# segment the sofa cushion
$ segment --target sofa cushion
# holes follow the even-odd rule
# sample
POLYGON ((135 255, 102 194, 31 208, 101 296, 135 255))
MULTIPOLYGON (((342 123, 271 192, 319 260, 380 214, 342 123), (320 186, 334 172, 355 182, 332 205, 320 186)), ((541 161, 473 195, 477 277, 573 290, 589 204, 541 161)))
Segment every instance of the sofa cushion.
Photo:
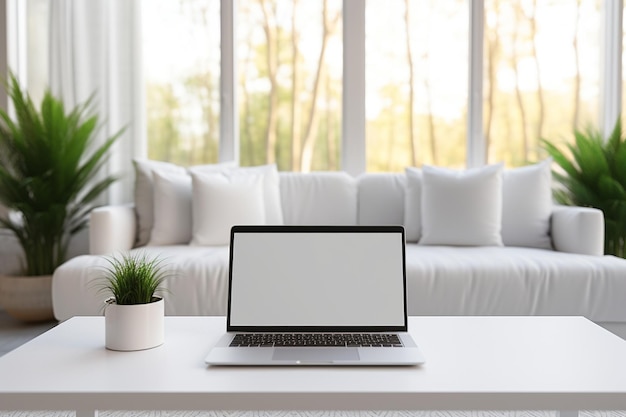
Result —
POLYGON ((150 239, 154 220, 154 195, 153 172, 158 171, 163 174, 168 173, 173 173, 184 174, 185 168, 170 163, 137 158, 133 160, 133 165, 135 169, 135 179, 134 200, 137 217, 137 237, 135 245, 140 246, 146 245, 150 239))
POLYGON ((417 242, 420 240, 422 229, 421 223, 422 213, 422 170, 417 168, 409 167, 405 169, 406 181, 405 207, 404 214, 404 223, 407 242, 417 242))
MULTIPOLYGON (((612 256, 595 256, 572 254, 533 248, 511 247, 461 247, 406 244, 406 251, 408 311, 409 315, 581 315, 598 322, 626 322, 626 306, 622 295, 626 293, 625 260, 612 256)), ((228 247, 197 246, 181 245, 133 249, 151 256, 160 256, 166 268, 165 293, 165 307, 167 315, 225 315, 228 296, 228 247)), ((89 255, 71 259, 55 271, 52 284, 53 307, 56 319, 64 320, 76 315, 101 315, 107 294, 98 292, 97 278, 107 264, 105 257, 89 255)))
POLYGON ((421 224, 423 233, 418 243, 426 245, 501 246, 502 208, 502 163, 461 171, 429 166, 424 166, 423 171, 421 224))
POLYGON ((192 216, 191 199, 192 190, 191 177, 186 173, 163 173, 155 170, 153 174, 154 194, 154 220, 149 242, 150 246, 185 244, 191 240, 192 228, 191 214, 192 216))
POLYGON ((193 220, 192 245, 228 245, 230 237, 230 228, 236 224, 266 224, 266 215, 264 193, 264 175, 260 171, 251 175, 235 175, 211 174, 192 172, 192 214, 193 220))
POLYGON ((597 256, 572 254, 543 249, 520 247, 472 247, 428 246, 410 244, 406 245, 408 310, 409 315, 581 315, 598 322, 626 321, 626 305, 623 301, 623 296, 626 292, 626 281, 624 273, 626 269, 626 261, 612 256, 597 256))
MULTIPOLYGON (((158 172, 163 176, 170 174, 183 174, 187 172, 186 168, 167 162, 150 160, 141 158, 134 158, 133 163, 135 171, 135 179, 134 200, 137 217, 137 235, 135 246, 144 246, 150 241, 152 229, 154 225, 154 172, 158 172)), ((235 166, 233 162, 225 162, 225 163, 201 165, 195 167, 206 171, 218 171, 226 168, 235 166)))
POLYGON ((262 180, 264 208, 265 208, 266 223, 271 224, 280 225, 284 223, 282 206, 280 194, 280 179, 276 164, 270 164, 266 165, 245 167, 234 167, 230 166, 215 170, 214 165, 189 167, 189 173, 208 173, 219 174, 232 181, 234 177, 260 176, 262 180))
MULTIPOLYGON (((502 174, 502 241, 505 246, 521 246, 551 249, 550 218, 552 210, 551 172, 550 168, 551 158, 537 164, 525 167, 504 170, 502 174)), ((411 243, 419 241, 421 235, 422 173, 421 169, 409 167, 405 169, 406 181, 404 219, 407 241, 411 243)))
POLYGON ((534 165, 506 170, 503 173, 503 202, 502 225, 502 239, 505 246, 519 246, 552 249, 550 234, 550 218, 552 210, 552 192, 551 187, 552 183, 551 166, 552 160, 551 158, 534 165))
POLYGON ((283 224, 278 172, 275 165, 269 165, 250 167, 235 167, 232 162, 216 164, 198 165, 186 169, 170 163, 157 161, 135 159, 134 164, 136 168, 136 208, 138 219, 138 238, 135 246, 140 246, 147 243, 151 245, 167 245, 183 243, 189 243, 192 237, 192 186, 190 172, 211 173, 225 175, 229 177, 236 175, 263 175, 263 189, 267 220, 268 224, 283 224), (148 234, 144 229, 149 225, 150 229, 148 234), (151 236, 156 232, 157 237, 151 236))
POLYGON ((357 223, 357 180, 345 172, 317 172, 304 175, 292 172, 280 172, 280 181, 281 197, 285 224, 318 225, 349 225, 357 223))

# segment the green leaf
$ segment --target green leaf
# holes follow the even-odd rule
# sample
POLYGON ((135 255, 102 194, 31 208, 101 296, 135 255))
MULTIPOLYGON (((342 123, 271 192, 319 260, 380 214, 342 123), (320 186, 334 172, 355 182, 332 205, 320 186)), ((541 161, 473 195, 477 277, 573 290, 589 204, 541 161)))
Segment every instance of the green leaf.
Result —
POLYGON ((598 190, 599 198, 604 200, 620 200, 618 199, 626 200, 626 196, 623 188, 619 181, 616 180, 609 175, 604 174, 606 175, 602 175, 598 183, 598 190))
POLYGON ((548 153, 559 166, 568 174, 573 176, 577 174, 577 170, 573 163, 567 159, 567 158, 555 145, 544 139, 541 142, 548 153))
POLYGON ((106 160, 111 147, 122 132, 105 139, 102 145, 95 143, 98 117, 90 111, 93 95, 84 103, 67 110, 63 102, 47 90, 38 106, 34 104, 28 93, 21 88, 15 76, 11 73, 4 85, 15 110, 15 117, 11 118, 7 113, 0 109, 0 201, 9 208, 21 212, 24 223, 7 226, 16 235, 25 253, 26 273, 30 275, 51 274, 58 265, 64 261, 70 237, 85 226, 93 203, 116 179, 110 176, 94 181, 106 160))
POLYGON ((603 149, 604 144, 601 138, 592 133, 584 134, 577 131, 575 135, 576 148, 570 145, 580 173, 584 172, 586 174, 581 178, 589 184, 596 183, 601 175, 609 172, 609 167, 603 149))
POLYGON ((566 144, 567 154, 545 138, 541 143, 547 152, 561 169, 553 171, 553 178, 560 185, 553 192, 555 200, 562 204, 592 207, 602 210, 605 218, 605 253, 624 257, 626 252, 626 145, 621 126, 621 120, 618 119, 609 137, 605 140, 599 130, 589 127, 583 131, 574 131, 574 142, 566 144))
POLYGON ((614 177, 622 186, 622 187, 626 188, 626 145, 621 144, 617 150, 616 150, 614 155, 612 172, 614 177))
POLYGON ((145 253, 139 253, 131 254, 127 253, 120 256, 107 257, 108 266, 104 268, 101 280, 102 284, 100 290, 109 293, 115 298, 116 303, 122 305, 145 304, 152 302, 157 294, 166 290, 161 286, 167 276, 161 261, 157 258, 149 258, 145 253))

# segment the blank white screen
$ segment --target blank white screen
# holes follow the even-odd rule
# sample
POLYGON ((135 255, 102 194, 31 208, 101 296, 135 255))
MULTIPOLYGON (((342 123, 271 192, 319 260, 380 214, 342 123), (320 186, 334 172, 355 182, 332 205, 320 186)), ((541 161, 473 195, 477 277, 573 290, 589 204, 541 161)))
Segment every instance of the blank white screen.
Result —
POLYGON ((233 252, 230 325, 235 326, 404 326, 403 242, 401 233, 309 233, 290 232, 286 233, 235 233, 233 252))

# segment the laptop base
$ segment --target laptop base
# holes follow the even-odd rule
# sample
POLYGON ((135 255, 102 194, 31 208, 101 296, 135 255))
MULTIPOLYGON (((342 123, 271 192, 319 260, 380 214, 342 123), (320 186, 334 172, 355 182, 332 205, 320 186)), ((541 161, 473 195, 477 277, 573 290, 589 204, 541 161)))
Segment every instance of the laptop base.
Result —
POLYGON ((316 366, 333 365, 344 365, 401 366, 418 365, 424 363, 424 358, 421 353, 408 334, 401 333, 400 336, 406 345, 402 348, 376 347, 337 347, 257 347, 253 348, 245 347, 228 347, 234 334, 226 334, 210 352, 204 360, 208 365, 276 366, 285 365, 293 366, 312 365, 316 366))

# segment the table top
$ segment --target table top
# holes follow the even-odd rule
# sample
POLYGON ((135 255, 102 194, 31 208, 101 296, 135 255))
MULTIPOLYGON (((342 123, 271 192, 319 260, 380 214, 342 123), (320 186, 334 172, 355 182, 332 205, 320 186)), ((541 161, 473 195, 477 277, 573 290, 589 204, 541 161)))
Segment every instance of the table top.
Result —
POLYGON ((577 410, 582 409, 626 409, 626 341, 581 317, 410 317, 409 330, 427 358, 423 366, 391 367, 213 367, 204 364, 204 357, 225 330, 225 317, 166 317, 165 344, 153 349, 134 352, 107 351, 104 346, 104 319, 100 317, 74 317, 0 358, 0 409, 50 409, 305 410, 413 410, 462 409, 466 410, 511 409, 577 410))

